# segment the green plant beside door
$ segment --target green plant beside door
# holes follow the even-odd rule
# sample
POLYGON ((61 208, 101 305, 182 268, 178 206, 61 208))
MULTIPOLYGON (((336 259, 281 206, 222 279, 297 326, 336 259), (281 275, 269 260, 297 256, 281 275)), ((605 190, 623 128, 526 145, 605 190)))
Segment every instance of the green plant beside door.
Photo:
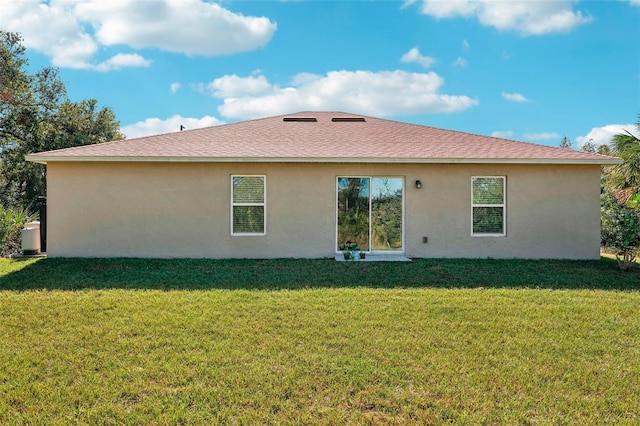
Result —
POLYGON ((358 244, 353 242, 349 240, 344 244, 340 248, 344 256, 344 260, 348 260, 365 259, 366 257, 366 253, 360 251, 358 244))

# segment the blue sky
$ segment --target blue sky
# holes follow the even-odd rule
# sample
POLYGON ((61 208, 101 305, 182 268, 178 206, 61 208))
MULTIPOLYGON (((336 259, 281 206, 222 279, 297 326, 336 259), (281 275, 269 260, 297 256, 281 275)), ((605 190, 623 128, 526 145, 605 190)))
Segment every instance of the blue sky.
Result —
POLYGON ((578 147, 589 139, 602 144, 623 129, 634 131, 640 108, 640 0, 611 1, 488 1, 484 0, 434 1, 231 1, 209 2, 201 0, 0 0, 0 29, 21 32, 32 68, 52 65, 58 68, 72 100, 94 98, 114 110, 127 137, 177 131, 181 124, 189 129, 305 110, 336 110, 556 146, 565 134, 578 147))

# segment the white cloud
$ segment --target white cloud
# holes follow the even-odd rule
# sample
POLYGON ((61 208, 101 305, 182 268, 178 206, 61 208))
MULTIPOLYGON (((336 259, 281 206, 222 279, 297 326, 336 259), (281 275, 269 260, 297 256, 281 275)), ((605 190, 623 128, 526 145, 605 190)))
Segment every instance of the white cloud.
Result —
POLYGON ((315 74, 309 73, 303 73, 305 72, 297 74, 291 81, 290 84, 295 87, 311 83, 322 78, 322 75, 315 74))
POLYGON ((120 129, 123 134, 129 139, 134 138, 152 135, 168 133, 180 131, 181 126, 188 130, 219 125, 224 124, 224 122, 214 117, 209 116, 205 116, 201 118, 187 118, 179 115, 175 115, 164 120, 157 118, 151 118, 129 125, 125 126, 120 129))
POLYGON ((79 69, 106 71, 135 66, 148 66, 150 62, 139 55, 118 53, 109 60, 99 63, 94 59, 102 46, 124 45, 134 49, 153 48, 189 55, 215 56, 256 49, 268 44, 277 26, 266 17, 248 17, 231 12, 214 3, 208 3, 201 0, 168 0, 156 1, 114 0, 110 1, 94 0, 75 1, 69 0, 0 0, 0 8, 2 12, 3 30, 21 33, 24 38, 24 45, 47 55, 55 66, 79 69))
POLYGON ((467 66, 468 62, 464 58, 460 57, 459 57, 453 62, 453 65, 463 68, 467 66))
POLYGON ((450 0, 446 1, 430 0, 423 0, 422 13, 439 18, 450 18, 459 16, 466 17, 471 17, 476 12, 478 5, 476 1, 472 0, 450 0))
POLYGON ((577 137, 576 140, 581 147, 587 142, 591 140, 598 145, 609 144, 614 136, 617 134, 625 134, 629 132, 638 137, 640 137, 638 130, 635 124, 611 124, 600 127, 592 128, 587 135, 577 137))
POLYGON ((519 93, 510 93, 502 92, 502 97, 509 102, 520 103, 530 102, 530 100, 526 98, 526 97, 519 93))
POLYGON ((343 71, 331 71, 324 76, 304 74, 304 78, 293 77, 297 85, 282 88, 267 81, 264 77, 257 83, 255 77, 240 77, 236 75, 226 75, 215 80, 209 84, 213 96, 222 99, 223 103, 218 109, 222 116, 243 119, 262 117, 302 110, 343 110, 378 116, 388 116, 459 112, 479 104, 478 100, 467 96, 443 94, 439 92, 445 80, 433 72, 423 73, 410 73, 403 71, 343 71))
POLYGON ((499 30, 508 31, 514 31, 526 36, 569 31, 578 26, 592 21, 591 17, 573 9, 573 0, 533 1, 520 0, 515 1, 475 0, 422 0, 421 13, 438 18, 476 18, 482 25, 494 27, 499 30))
POLYGON ((49 3, 42 3, 38 0, 26 0, 22 1, 0 0, 0 7, 3 17, 3 29, 7 31, 20 32, 24 39, 24 45, 47 55, 51 57, 53 65, 65 67, 85 69, 91 67, 85 60, 98 52, 98 46, 91 36, 84 31, 79 24, 74 14, 66 11, 74 5, 70 2, 67 7, 55 0, 49 3))
POLYGON ((560 139, 561 135, 557 133, 553 132, 528 132, 530 133, 525 133, 524 132, 523 137, 528 140, 541 140, 560 139))
POLYGON ((117 0, 108 1, 96 0, 79 3, 74 10, 80 19, 95 26, 96 30, 95 36, 100 43, 107 46, 125 44, 135 48, 157 48, 167 51, 192 55, 214 56, 251 50, 264 46, 271 38, 276 29, 276 24, 265 17, 248 17, 228 11, 215 3, 209 3, 198 0, 167 0, 161 1, 117 0))
POLYGON ((514 132, 510 130, 504 130, 502 131, 495 131, 491 133, 491 136, 501 138, 512 138, 514 134, 514 132))
POLYGON ((108 60, 101 63, 93 67, 95 70, 104 72, 114 70, 119 70, 126 67, 148 67, 152 62, 148 60, 137 54, 117 54, 108 60))
POLYGON ((199 93, 203 93, 207 92, 207 84, 203 83, 190 83, 189 86, 192 90, 199 93))
POLYGON ((428 68, 433 65, 436 61, 436 59, 432 57, 422 55, 417 47, 411 49, 401 57, 401 62, 406 63, 410 63, 414 62, 419 64, 423 66, 424 68, 428 68))
POLYGON ((635 6, 640 6, 640 0, 630 0, 630 3, 635 6))
POLYGON ((173 82, 175 83, 171 83, 170 88, 171 93, 175 93, 174 94, 180 89, 181 85, 179 82, 173 82))
POLYGON ((272 87, 265 77, 261 75, 256 77, 240 77, 236 75, 230 75, 215 80, 209 83, 208 87, 216 98, 233 98, 245 95, 262 95, 272 91, 272 87))
POLYGON ((470 45, 468 41, 465 38, 462 43, 463 49, 466 51, 470 49, 470 45))
POLYGON ((402 9, 406 8, 410 6, 416 2, 418 0, 405 0, 402 5, 401 8, 402 9))

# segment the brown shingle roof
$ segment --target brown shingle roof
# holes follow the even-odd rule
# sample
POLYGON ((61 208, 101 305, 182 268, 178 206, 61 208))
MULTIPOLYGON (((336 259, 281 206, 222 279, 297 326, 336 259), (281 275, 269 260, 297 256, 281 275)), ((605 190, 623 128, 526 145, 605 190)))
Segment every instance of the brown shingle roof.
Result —
POLYGON ((341 112, 300 112, 291 114, 186 131, 38 153, 27 156, 27 160, 40 162, 59 161, 182 161, 215 162, 247 161, 254 162, 403 162, 418 163, 435 162, 442 163, 457 162, 472 163, 481 162, 514 163, 574 163, 615 164, 621 161, 612 157, 443 129, 341 112), (316 120, 295 121, 303 118, 316 120), (365 121, 353 120, 361 118, 365 121))

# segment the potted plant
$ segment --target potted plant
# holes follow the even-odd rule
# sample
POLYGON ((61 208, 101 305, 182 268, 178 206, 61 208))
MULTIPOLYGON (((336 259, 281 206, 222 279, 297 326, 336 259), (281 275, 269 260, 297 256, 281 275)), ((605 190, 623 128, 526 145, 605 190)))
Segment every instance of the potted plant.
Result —
POLYGON ((340 247, 341 252, 342 251, 344 258, 344 260, 355 260, 357 255, 358 248, 358 244, 354 243, 350 240, 348 240, 345 244, 340 247))

